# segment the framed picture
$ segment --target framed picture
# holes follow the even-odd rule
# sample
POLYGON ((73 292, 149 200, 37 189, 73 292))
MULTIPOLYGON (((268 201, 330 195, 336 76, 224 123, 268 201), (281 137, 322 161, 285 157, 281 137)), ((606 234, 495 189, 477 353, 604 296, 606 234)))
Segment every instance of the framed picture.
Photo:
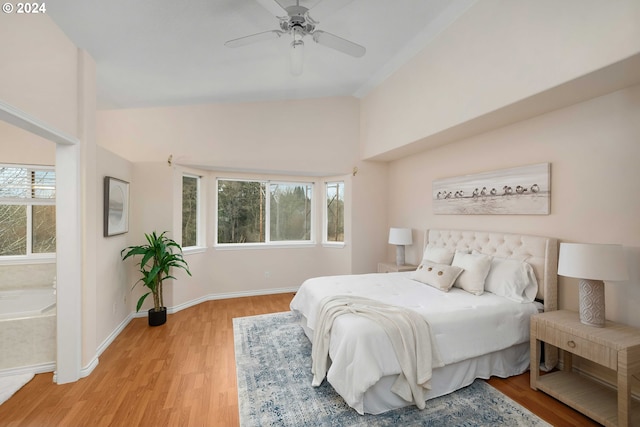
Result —
POLYGON ((433 210, 435 214, 485 214, 494 215, 498 214, 545 215, 550 214, 550 163, 541 163, 481 173, 434 180, 432 186, 433 210))
POLYGON ((115 178, 106 176, 104 179, 104 236, 107 237, 125 233, 128 232, 129 198, 129 183, 115 178))

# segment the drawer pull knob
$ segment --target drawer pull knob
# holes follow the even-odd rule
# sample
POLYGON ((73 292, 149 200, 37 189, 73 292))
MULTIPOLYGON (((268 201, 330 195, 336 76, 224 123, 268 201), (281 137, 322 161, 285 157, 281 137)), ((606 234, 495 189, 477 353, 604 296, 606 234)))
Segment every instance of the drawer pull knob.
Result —
POLYGON ((576 344, 573 340, 569 340, 567 343, 568 347, 573 348, 577 347, 576 346, 576 344))

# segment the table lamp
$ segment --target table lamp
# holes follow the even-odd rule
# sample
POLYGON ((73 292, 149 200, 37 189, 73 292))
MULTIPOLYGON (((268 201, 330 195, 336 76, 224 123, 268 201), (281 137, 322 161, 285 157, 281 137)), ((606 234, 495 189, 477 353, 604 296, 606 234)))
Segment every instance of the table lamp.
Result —
POLYGON ((412 233, 411 229, 407 228, 390 228, 388 244, 396 244, 396 265, 401 266, 405 264, 405 245, 412 245, 412 233))
POLYGON ((629 279, 622 245, 606 244, 560 243, 558 267, 558 274, 567 277, 579 278, 579 303, 580 321, 584 324, 596 327, 603 327, 605 323, 605 306, 604 281, 621 281, 629 279))

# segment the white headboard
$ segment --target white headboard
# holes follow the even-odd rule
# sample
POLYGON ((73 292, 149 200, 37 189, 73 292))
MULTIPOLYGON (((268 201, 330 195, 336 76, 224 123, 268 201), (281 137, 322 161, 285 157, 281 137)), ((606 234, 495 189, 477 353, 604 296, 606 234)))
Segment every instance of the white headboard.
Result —
POLYGON ((545 311, 557 310, 557 278, 558 242, 556 238, 496 232, 456 230, 441 230, 433 229, 427 231, 425 238, 425 247, 429 245, 448 249, 453 251, 458 250, 475 250, 481 253, 498 257, 516 259, 527 262, 533 267, 539 286, 537 298, 544 301, 545 311))
MULTIPOLYGON (((429 245, 453 250, 475 250, 481 253, 497 257, 517 259, 528 263, 532 266, 538 281, 538 291, 537 298, 543 300, 544 310, 549 311, 557 310, 558 305, 557 298, 558 294, 557 287, 558 240, 554 238, 527 235, 496 232, 452 230, 439 230, 433 229, 427 231, 425 235, 425 248, 429 245)), ((545 369, 550 370, 558 363, 558 352, 556 348, 545 345, 545 369)))

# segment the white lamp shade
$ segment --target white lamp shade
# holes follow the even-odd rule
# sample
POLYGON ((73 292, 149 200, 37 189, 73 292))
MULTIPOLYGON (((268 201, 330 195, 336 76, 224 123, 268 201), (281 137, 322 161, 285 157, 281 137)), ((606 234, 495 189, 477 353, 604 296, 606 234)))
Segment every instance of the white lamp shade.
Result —
POLYGON ((628 273, 623 249, 622 245, 608 244, 561 243, 559 253, 558 270, 558 274, 564 276, 585 279, 609 281, 622 281, 628 279, 628 273))
POLYGON ((296 76, 300 76, 303 71, 304 55, 304 42, 301 40, 295 40, 291 43, 290 62, 290 71, 292 75, 296 76))
POLYGON ((407 228, 390 228, 388 244, 403 245, 412 245, 412 234, 411 229, 407 228))

